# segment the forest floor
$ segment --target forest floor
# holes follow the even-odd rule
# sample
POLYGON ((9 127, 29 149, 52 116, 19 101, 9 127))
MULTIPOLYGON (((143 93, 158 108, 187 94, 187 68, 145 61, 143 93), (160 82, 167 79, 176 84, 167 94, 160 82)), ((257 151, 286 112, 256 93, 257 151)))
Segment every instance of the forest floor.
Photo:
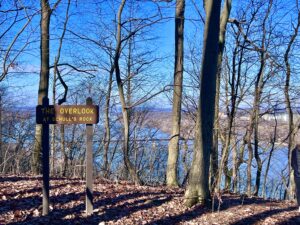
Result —
POLYGON ((216 224, 230 224, 234 225, 243 224, 264 224, 268 225, 273 224, 300 224, 300 214, 295 203, 288 201, 282 201, 264 200, 260 198, 245 198, 237 195, 229 194, 224 194, 220 206, 217 199, 214 210, 197 205, 191 208, 187 208, 183 205, 184 199, 184 189, 173 189, 162 187, 137 186, 122 182, 117 183, 104 180, 96 180, 94 183, 94 215, 87 217, 85 214, 85 182, 79 179, 52 178, 50 183, 51 187, 50 196, 51 205, 50 206, 51 211, 49 216, 41 216, 41 206, 42 198, 41 189, 42 181, 41 177, 15 176, 0 176, 0 224, 76 224, 95 224, 99 225, 110 224, 145 224, 149 225, 166 224, 205 224, 209 225, 216 224))

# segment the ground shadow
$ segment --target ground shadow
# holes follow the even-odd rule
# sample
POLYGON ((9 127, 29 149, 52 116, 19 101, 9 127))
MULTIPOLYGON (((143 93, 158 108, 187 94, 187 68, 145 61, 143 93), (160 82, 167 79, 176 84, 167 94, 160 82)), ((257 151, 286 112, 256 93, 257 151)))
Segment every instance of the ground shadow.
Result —
MULTIPOLYGON (((34 188, 27 190, 26 189, 22 191, 20 191, 13 193, 9 193, 4 196, 11 198, 15 198, 17 196, 27 194, 31 194, 37 192, 41 193, 42 191, 42 187, 34 187, 34 188)), ((60 188, 64 187, 68 185, 80 185, 82 184, 78 181, 73 181, 75 182, 64 183, 51 186, 50 184, 50 191, 52 191, 58 188, 60 188)))
MULTIPOLYGON (((94 203, 94 209, 98 210, 93 216, 83 217, 82 215, 85 209, 85 192, 62 194, 55 196, 50 196, 50 201, 55 208, 50 212, 49 216, 34 217, 32 214, 24 216, 23 221, 10 223, 11 224, 98 224, 102 222, 114 221, 125 218, 138 211, 144 210, 148 210, 154 207, 157 207, 172 200, 172 198, 182 196, 183 193, 169 193, 164 190, 159 191, 141 191, 137 190, 136 192, 129 192, 120 194, 114 193, 104 193, 93 191, 94 199, 98 199, 94 203), (69 205, 71 201, 77 202, 73 207, 69 205), (105 194, 109 194, 111 196, 104 197, 105 194)), ((32 196, 18 199, 9 199, 1 202, 0 214, 9 211, 14 211, 28 210, 34 208, 41 210, 42 197, 36 196, 32 196), (1 206, 4 202, 5 206, 1 206)), ((174 224, 189 221, 212 211, 212 208, 208 208, 198 205, 183 213, 176 215, 172 215, 157 219, 148 223, 148 225, 163 224, 174 224)), ((225 195, 221 197, 223 201, 220 205, 220 211, 222 211, 236 206, 256 204, 265 204, 270 203, 270 201, 258 198, 242 198, 238 196, 225 195)), ((283 209, 276 209, 263 212, 241 219, 231 225, 246 224, 252 224, 260 220, 281 212, 295 210, 296 206, 283 209)), ((51 189, 60 188, 71 183, 54 185, 51 189)), ((28 191, 23 191, 29 193, 37 192, 41 188, 33 188, 28 191)), ((218 200, 215 200, 214 211, 218 210, 218 200)), ((75 186, 79 181, 77 181, 70 184, 75 186)), ((291 223, 296 220, 298 218, 291 218, 291 223)))
MULTIPOLYGON (((254 204, 265 205, 275 201, 266 200, 262 198, 251 198, 239 196, 234 195, 234 196, 227 195, 222 197, 222 202, 220 205, 220 211, 226 210, 237 206, 250 205, 254 204)), ((219 207, 219 202, 217 198, 215 198, 214 205, 212 208, 215 209, 212 211, 218 211, 219 207)))
POLYGON ((156 220, 147 223, 147 225, 155 225, 176 224, 180 222, 186 222, 196 218, 200 216, 204 213, 210 210, 206 209, 208 208, 199 205, 195 207, 193 207, 193 209, 181 214, 177 215, 170 216, 166 217, 156 220))
POLYGON ((291 225, 300 224, 300 213, 298 216, 294 216, 290 218, 287 220, 283 221, 277 224, 280 225, 291 225))
MULTIPOLYGON (((33 208, 37 208, 41 207, 42 201, 42 197, 38 196, 40 195, 35 195, 26 197, 16 198, 19 194, 21 195, 27 193, 33 193, 37 192, 41 193, 42 191, 41 187, 36 187, 26 191, 26 190, 18 192, 19 193, 13 193, 6 195, 10 197, 9 199, 0 201, 1 206, 0 209, 0 215, 9 211, 24 210, 28 210, 33 208)), ((57 203, 64 203, 75 200, 75 201, 81 199, 79 198, 84 198, 84 193, 70 193, 66 194, 62 194, 55 196, 50 196, 50 203, 56 204, 57 203)), ((53 186, 50 187, 52 191, 58 188, 60 188, 69 185, 70 183, 66 184, 61 184, 53 186)), ((74 182, 73 185, 78 184, 78 182, 74 182)), ((101 193, 95 192, 95 194, 99 194, 101 193)))
POLYGON ((27 180, 25 181, 32 180, 37 180, 42 181, 42 177, 41 176, 33 177, 28 177, 24 176, 26 177, 22 176, 24 177, 19 176, 7 177, 1 177, 0 175, 0 182, 15 182, 22 181, 27 180))
MULTIPOLYGON (((13 182, 33 180, 34 181, 42 181, 42 176, 9 176, 1 176, 0 174, 0 182, 13 182)), ((50 183, 52 181, 64 181, 67 179, 63 177, 52 177, 51 175, 50 179, 50 183)), ((76 178, 67 178, 69 182, 70 181, 83 181, 84 179, 74 177, 76 178)))
POLYGON ((275 209, 269 210, 256 214, 246 217, 240 220, 233 223, 230 224, 232 225, 250 225, 254 224, 259 221, 276 214, 283 212, 287 212, 292 211, 297 209, 297 207, 289 207, 287 208, 279 209, 275 209))
POLYGON ((83 218, 78 216, 78 215, 84 211, 85 207, 84 202, 72 208, 60 209, 54 209, 48 216, 40 217, 36 217, 28 216, 25 221, 9 223, 12 225, 27 224, 61 224, 63 220, 63 224, 99 224, 99 222, 104 222, 117 220, 128 216, 137 211, 142 210, 146 210, 163 204, 171 200, 173 198, 170 196, 164 197, 159 193, 154 193, 151 192, 147 193, 132 193, 126 194, 109 199, 110 198, 101 199, 93 204, 97 207, 103 206, 108 202, 116 204, 121 201, 125 199, 134 199, 140 197, 144 197, 151 196, 150 198, 144 199, 140 199, 132 200, 129 202, 127 201, 119 205, 110 207, 103 210, 103 213, 98 215, 93 215, 89 217, 83 218), (72 217, 76 212, 78 217, 72 218, 72 217), (70 219, 65 218, 71 215, 70 219))

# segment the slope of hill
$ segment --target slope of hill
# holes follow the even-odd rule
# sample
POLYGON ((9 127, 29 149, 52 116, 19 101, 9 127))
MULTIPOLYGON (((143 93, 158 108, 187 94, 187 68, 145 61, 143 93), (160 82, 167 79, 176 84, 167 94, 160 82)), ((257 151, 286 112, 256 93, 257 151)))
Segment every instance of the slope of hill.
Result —
POLYGON ((84 181, 77 179, 55 178, 51 180, 51 190, 50 194, 51 204, 51 212, 49 216, 41 216, 41 183, 42 181, 40 177, 32 177, 2 176, 0 179, 0 224, 102 224, 147 224, 151 225, 160 224, 232 224, 236 225, 241 224, 300 224, 300 214, 294 202, 286 201, 265 200, 258 198, 246 198, 228 193, 223 195, 221 202, 216 197, 215 201, 214 212, 209 208, 198 206, 187 208, 183 206, 184 196, 184 189, 172 189, 161 186, 157 187, 141 186, 135 186, 123 181, 117 183, 101 179, 96 180, 94 186, 94 216, 86 217, 84 212, 85 206, 84 181))

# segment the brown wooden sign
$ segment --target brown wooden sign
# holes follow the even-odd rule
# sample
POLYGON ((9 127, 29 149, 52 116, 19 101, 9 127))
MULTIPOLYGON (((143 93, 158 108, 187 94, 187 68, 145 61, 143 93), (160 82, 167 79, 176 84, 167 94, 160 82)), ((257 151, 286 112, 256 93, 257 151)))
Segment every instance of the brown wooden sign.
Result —
POLYGON ((38 105, 36 108, 36 123, 39 124, 97 124, 99 121, 99 107, 96 105, 52 105, 46 106, 38 105))

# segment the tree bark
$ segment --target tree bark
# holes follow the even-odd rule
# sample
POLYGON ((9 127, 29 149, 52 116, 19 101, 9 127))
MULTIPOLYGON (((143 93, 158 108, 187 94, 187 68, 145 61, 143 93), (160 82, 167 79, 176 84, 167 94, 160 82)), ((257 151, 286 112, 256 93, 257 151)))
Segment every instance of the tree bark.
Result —
POLYGON ((175 26, 175 55, 174 78, 173 105, 172 110, 172 131, 168 149, 168 158, 166 180, 167 178, 167 186, 178 186, 177 170, 178 166, 179 145, 180 135, 181 113, 182 92, 183 74, 183 69, 184 47, 184 18, 185 4, 185 0, 177 0, 176 3, 175 26))
POLYGON ((201 86, 198 111, 197 112, 197 118, 195 130, 194 152, 192 164, 189 176, 189 182, 185 194, 185 202, 186 206, 190 207, 198 202, 202 204, 208 204, 210 199, 209 182, 209 173, 210 155, 213 143, 213 131, 215 107, 216 84, 218 53, 218 42, 220 18, 220 14, 221 0, 215 0, 213 1, 205 1, 206 17, 203 43, 203 48, 202 65, 200 79, 201 86))
MULTIPOLYGON (((39 86, 38 95, 38 105, 42 105, 43 98, 48 97, 49 79, 49 41, 50 37, 49 32, 50 18, 52 10, 51 9, 48 0, 41 0, 40 5, 41 3, 41 19, 40 23, 41 33, 40 48, 41 66, 39 86)), ((42 151, 41 153, 42 133, 42 125, 37 124, 35 131, 35 141, 33 153, 33 159, 32 172, 37 175, 41 173, 41 157, 42 151)))

